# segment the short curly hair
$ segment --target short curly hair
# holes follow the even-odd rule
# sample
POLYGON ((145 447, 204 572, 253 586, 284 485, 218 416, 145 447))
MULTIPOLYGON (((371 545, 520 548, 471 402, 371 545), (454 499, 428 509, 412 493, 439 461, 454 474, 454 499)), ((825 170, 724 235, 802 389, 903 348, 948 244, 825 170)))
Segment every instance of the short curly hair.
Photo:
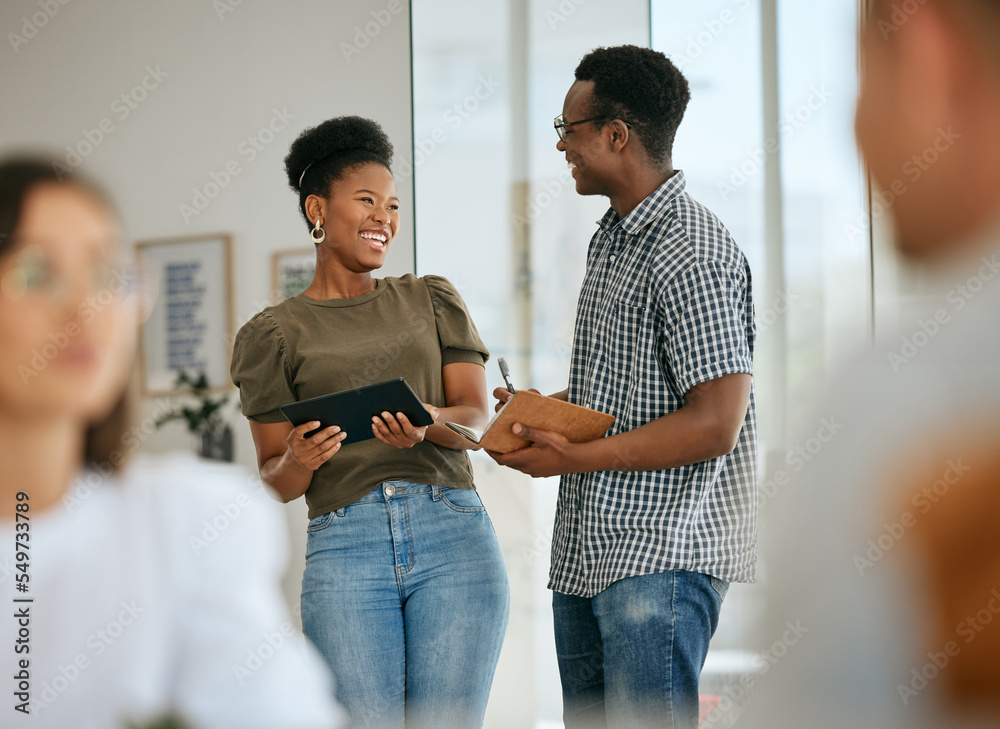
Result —
POLYGON ((652 161, 660 165, 667 163, 671 158, 674 139, 690 98, 689 85, 682 73, 663 53, 632 45, 596 48, 582 58, 574 73, 577 81, 594 81, 591 107, 587 116, 601 116, 628 121, 652 161))
POLYGON ((307 223, 311 228, 305 208, 305 201, 309 195, 327 196, 331 185, 350 170, 369 163, 381 164, 390 171, 393 155, 393 145, 379 124, 372 120, 357 116, 343 116, 331 119, 303 131, 292 144, 284 161, 290 187, 299 194, 299 207, 307 223))

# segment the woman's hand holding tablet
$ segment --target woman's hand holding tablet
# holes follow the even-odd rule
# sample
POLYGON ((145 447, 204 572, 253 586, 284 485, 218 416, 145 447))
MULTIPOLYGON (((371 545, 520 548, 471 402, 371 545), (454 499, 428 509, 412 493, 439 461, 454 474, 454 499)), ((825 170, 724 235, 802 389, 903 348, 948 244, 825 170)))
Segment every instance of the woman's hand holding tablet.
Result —
MULTIPOLYGON (((383 411, 380 416, 374 416, 372 428, 376 438, 386 444, 398 448, 410 448, 423 441, 429 425, 418 427, 413 425, 403 412, 398 412, 394 415, 387 411, 383 411)), ((436 422, 439 412, 437 407, 423 403, 425 409, 436 422)))

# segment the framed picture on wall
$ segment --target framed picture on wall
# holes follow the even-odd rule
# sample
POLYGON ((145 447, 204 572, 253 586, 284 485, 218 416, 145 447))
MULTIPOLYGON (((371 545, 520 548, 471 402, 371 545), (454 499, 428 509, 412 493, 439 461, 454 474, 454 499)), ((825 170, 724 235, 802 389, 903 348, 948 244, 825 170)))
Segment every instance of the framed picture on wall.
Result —
POLYGON ((142 328, 140 352, 140 373, 142 393, 148 396, 170 394, 177 390, 173 385, 180 370, 193 375, 205 373, 214 390, 223 390, 230 387, 229 369, 234 312, 232 288, 232 238, 229 234, 220 233, 140 241, 136 243, 137 260, 145 281, 152 287, 155 302, 142 328))
POLYGON ((297 295, 306 289, 312 281, 315 271, 316 250, 312 246, 278 251, 272 254, 272 299, 277 303, 291 296, 297 295))

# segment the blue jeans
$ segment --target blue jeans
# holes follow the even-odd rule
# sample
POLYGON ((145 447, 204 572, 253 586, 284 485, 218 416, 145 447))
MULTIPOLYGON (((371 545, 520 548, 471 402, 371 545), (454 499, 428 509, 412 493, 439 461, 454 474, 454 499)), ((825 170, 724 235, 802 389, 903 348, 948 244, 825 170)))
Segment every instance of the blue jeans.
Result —
POLYGON ((697 729, 699 712, 698 683, 711 638, 715 631, 728 582, 706 575, 681 570, 621 579, 590 599, 553 592, 553 604, 556 647, 563 692, 564 718, 566 729, 641 729, 648 727, 679 729, 697 729))
POLYGON ((309 520, 301 605, 303 629, 327 660, 336 680, 336 697, 352 716, 352 727, 434 727, 438 729, 474 729, 481 726, 508 618, 509 592, 505 566, 491 522, 476 491, 395 481, 387 482, 347 507, 309 520))

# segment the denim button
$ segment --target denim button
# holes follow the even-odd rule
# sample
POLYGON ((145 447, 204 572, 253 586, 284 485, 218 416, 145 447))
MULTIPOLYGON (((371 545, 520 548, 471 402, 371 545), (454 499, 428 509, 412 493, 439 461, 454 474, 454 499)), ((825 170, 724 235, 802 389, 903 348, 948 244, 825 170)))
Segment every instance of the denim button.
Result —
POLYGON ((395 491, 394 487, 391 485, 384 485, 384 492, 386 497, 392 497, 395 491))

